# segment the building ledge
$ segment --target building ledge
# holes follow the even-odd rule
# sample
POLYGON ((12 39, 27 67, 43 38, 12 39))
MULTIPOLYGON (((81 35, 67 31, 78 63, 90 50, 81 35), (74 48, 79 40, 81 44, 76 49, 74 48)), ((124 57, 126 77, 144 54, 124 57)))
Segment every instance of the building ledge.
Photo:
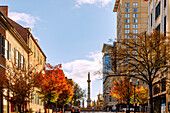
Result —
POLYGON ((117 12, 119 5, 120 0, 116 0, 115 3, 115 4, 113 12, 117 12))

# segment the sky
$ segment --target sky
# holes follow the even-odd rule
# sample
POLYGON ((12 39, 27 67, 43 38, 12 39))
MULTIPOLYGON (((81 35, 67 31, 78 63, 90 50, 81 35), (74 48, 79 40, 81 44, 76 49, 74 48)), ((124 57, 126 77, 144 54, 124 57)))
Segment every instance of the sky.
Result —
POLYGON ((25 27, 30 27, 33 35, 37 39, 40 46, 46 55, 47 57, 47 62, 53 65, 62 64, 62 68, 66 76, 73 79, 77 83, 84 89, 87 90, 87 80, 88 72, 90 72, 92 81, 91 84, 91 96, 92 100, 97 99, 97 95, 99 92, 102 93, 102 79, 101 75, 93 74, 97 71, 102 70, 102 52, 103 43, 107 43, 109 39, 116 39, 116 13, 113 13, 114 3, 115 5, 115 0, 0 0, 0 5, 2 6, 7 5, 9 8, 9 17, 21 25, 25 27))

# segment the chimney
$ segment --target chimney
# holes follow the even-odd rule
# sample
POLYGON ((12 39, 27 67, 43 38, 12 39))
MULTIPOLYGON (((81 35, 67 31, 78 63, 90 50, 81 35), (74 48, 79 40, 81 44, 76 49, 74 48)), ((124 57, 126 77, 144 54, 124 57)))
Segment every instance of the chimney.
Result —
POLYGON ((0 12, 6 17, 8 17, 8 6, 0 6, 0 12))
POLYGON ((36 39, 35 40, 38 44, 38 39, 36 39))
POLYGON ((31 28, 24 28, 26 29, 30 32, 31 32, 31 28))

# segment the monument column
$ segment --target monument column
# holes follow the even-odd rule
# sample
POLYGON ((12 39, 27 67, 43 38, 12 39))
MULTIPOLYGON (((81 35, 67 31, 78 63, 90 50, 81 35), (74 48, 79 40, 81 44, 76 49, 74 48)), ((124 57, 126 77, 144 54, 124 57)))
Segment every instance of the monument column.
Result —
POLYGON ((83 98, 82 106, 84 109, 84 100, 83 98))
POLYGON ((91 83, 90 76, 90 72, 88 72, 88 81, 87 79, 88 85, 88 92, 87 105, 87 109, 91 109, 91 105, 90 92, 90 81, 91 83))

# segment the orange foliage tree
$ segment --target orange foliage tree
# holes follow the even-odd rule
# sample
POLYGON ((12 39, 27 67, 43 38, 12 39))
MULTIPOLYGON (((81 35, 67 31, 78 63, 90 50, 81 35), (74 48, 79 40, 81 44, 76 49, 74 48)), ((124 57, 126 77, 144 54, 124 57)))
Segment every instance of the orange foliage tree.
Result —
POLYGON ((144 103, 145 105, 148 101, 148 88, 146 87, 141 86, 139 89, 137 86, 135 93, 136 93, 135 97, 139 105, 140 103, 142 106, 142 110, 144 113, 144 103))
POLYGON ((61 69, 61 64, 54 66, 53 66, 48 63, 47 65, 46 63, 46 69, 41 73, 41 77, 42 81, 39 87, 40 89, 40 91, 37 91, 39 95, 43 102, 44 100, 45 104, 45 110, 46 108, 50 109, 50 106, 51 104, 56 102, 59 97, 59 95, 63 93, 63 92, 66 88, 67 86, 67 82, 65 78, 65 76, 62 70, 61 69))
POLYGON ((64 113, 64 105, 69 104, 67 103, 71 102, 72 98, 74 94, 73 91, 73 86, 72 88, 71 84, 67 84, 63 89, 61 94, 59 94, 59 97, 57 101, 57 105, 59 105, 63 106, 63 113, 64 113))
POLYGON ((130 98, 133 94, 133 88, 132 84, 134 83, 130 84, 129 78, 124 77, 126 78, 119 80, 121 81, 113 81, 113 85, 112 90, 108 90, 110 91, 110 95, 113 97, 117 98, 118 102, 119 103, 123 102, 128 104, 129 106, 130 102, 130 98))

